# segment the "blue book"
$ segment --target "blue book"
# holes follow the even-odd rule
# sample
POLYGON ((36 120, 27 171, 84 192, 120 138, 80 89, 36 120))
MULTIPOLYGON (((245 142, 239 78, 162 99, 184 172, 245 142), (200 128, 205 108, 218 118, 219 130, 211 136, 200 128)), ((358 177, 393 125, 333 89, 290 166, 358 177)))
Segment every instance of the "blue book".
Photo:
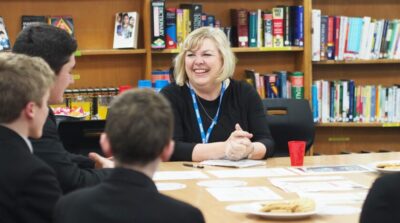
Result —
POLYGON ((355 100, 355 85, 354 80, 349 80, 348 84, 349 96, 349 112, 348 119, 349 117, 349 122, 353 122, 354 120, 356 108, 355 105, 356 105, 355 100))
POLYGON ((294 46, 304 47, 304 7, 302 6, 292 6, 291 10, 294 12, 292 12, 293 18, 293 41, 292 41, 294 46))
POLYGON ((211 15, 207 15, 207 26, 214 27, 215 25, 215 16, 211 15))
POLYGON ((314 84, 312 86, 312 103, 313 115, 313 119, 316 124, 318 121, 318 114, 319 116, 318 111, 319 113, 318 108, 318 91, 317 86, 318 85, 314 84))
POLYGON ((170 49, 174 49, 177 48, 177 40, 176 13, 176 9, 174 8, 167 8, 166 11, 166 48, 170 49))
POLYGON ((249 47, 257 47, 257 12, 255 11, 249 11, 249 25, 248 23, 249 31, 249 37, 248 35, 249 41, 249 47))

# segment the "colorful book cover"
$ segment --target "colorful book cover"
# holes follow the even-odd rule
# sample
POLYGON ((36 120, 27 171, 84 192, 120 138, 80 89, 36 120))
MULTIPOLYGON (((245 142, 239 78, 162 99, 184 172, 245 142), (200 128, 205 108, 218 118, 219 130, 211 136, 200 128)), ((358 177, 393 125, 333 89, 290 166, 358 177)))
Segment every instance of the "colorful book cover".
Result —
POLYGON ((177 29, 176 24, 177 26, 176 9, 174 8, 167 8, 166 11, 166 48, 169 49, 173 49, 177 48, 177 29))
POLYGON ((53 26, 60 28, 66 31, 72 36, 74 36, 74 27, 73 20, 72 16, 50 16, 48 19, 48 23, 53 26))
POLYGON ((29 26, 33 25, 46 24, 48 23, 48 19, 47 16, 39 16, 27 15, 23 15, 21 18, 21 28, 23 29, 29 26))
POLYGON ((116 13, 115 18, 114 39, 113 44, 113 48, 115 49, 126 48, 137 48, 138 34, 139 18, 139 14, 136 12, 119 12, 121 13, 116 13))
POLYGON ((190 13, 189 17, 191 25, 191 31, 192 31, 198 28, 202 27, 202 5, 200 4, 180 4, 180 8, 183 9, 189 9, 190 13))
POLYGON ((6 51, 11 49, 11 45, 9 39, 6 29, 4 21, 2 17, 0 17, 0 51, 6 51))
POLYGON ((273 47, 283 47, 284 45, 283 41, 284 41, 283 37, 284 33, 284 25, 283 21, 284 17, 284 11, 283 7, 276 7, 272 9, 273 19, 273 47))
POLYGON ((264 29, 264 47, 273 47, 273 34, 272 19, 272 15, 271 11, 267 11, 263 13, 264 29))
POLYGON ((151 32, 151 48, 154 49, 163 49, 166 47, 165 36, 165 0, 152 0, 151 3, 151 16, 152 20, 151 25, 152 27, 151 32))

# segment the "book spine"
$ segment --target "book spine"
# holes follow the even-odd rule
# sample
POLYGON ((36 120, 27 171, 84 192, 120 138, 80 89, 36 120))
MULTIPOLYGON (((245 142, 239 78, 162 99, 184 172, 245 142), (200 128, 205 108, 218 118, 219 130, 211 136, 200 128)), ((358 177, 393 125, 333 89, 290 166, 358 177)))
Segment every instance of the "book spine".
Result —
POLYGON ((293 40, 292 34, 292 30, 293 30, 292 26, 293 22, 291 22, 292 20, 291 11, 291 7, 289 6, 283 6, 284 10, 284 46, 291 46, 292 44, 292 38, 293 40))
POLYGON ((281 7, 276 7, 272 9, 273 21, 273 47, 283 47, 283 41, 284 27, 283 21, 284 17, 284 9, 281 7))
POLYGON ((273 34, 272 29, 273 31, 272 22, 272 13, 270 12, 265 12, 263 16, 264 22, 264 46, 267 47, 273 47, 273 34))
POLYGON ((291 75, 292 93, 292 97, 290 98, 297 99, 303 99, 304 97, 304 75, 302 72, 296 71, 298 72, 293 72, 291 75))
POLYGON ((321 29, 320 40, 320 59, 323 60, 327 60, 327 46, 328 28, 328 16, 321 16, 321 26, 320 31, 321 29))
POLYGON ((165 29, 164 31, 165 23, 165 1, 163 0, 152 0, 151 5, 152 24, 151 41, 151 45, 152 49, 163 49, 166 47, 165 40, 165 29))
POLYGON ((321 10, 315 9, 313 9, 312 12, 312 61, 319 61, 321 60, 321 56, 320 52, 321 48, 320 44, 321 44, 320 40, 321 36, 321 10))
POLYGON ((257 47, 257 12, 255 11, 250 11, 249 14, 249 26, 248 24, 249 30, 249 44, 248 42, 249 47, 257 47))
POLYGON ((176 9, 176 18, 177 40, 177 44, 179 48, 180 48, 183 43, 184 39, 184 36, 183 31, 184 33, 183 26, 183 10, 181 9, 176 9))
POLYGON ((294 35, 293 33, 294 44, 292 45, 302 47, 304 46, 304 7, 302 6, 295 6, 293 7, 294 9, 294 35))
POLYGON ((183 9, 188 9, 190 13, 189 18, 190 22, 191 20, 191 25, 190 30, 192 31, 198 28, 202 27, 202 22, 201 18, 202 14, 202 5, 200 4, 180 4, 180 8, 183 9))
POLYGON ((176 9, 174 8, 167 8, 166 11, 166 48, 169 49, 173 49, 177 48, 177 29, 176 25, 177 21, 176 16, 176 9))
POLYGON ((334 58, 334 47, 335 49, 334 42, 334 18, 333 16, 329 16, 328 19, 328 32, 327 37, 328 35, 327 42, 327 59, 329 60, 333 60, 334 58))

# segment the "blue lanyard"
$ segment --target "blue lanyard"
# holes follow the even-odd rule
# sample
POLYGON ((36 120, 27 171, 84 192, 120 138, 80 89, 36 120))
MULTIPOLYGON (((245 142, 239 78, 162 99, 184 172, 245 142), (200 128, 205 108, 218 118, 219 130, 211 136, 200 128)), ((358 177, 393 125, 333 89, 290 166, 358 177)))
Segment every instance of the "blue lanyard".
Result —
POLYGON ((201 135, 202 141, 202 143, 208 143, 210 135, 217 122, 219 115, 222 100, 225 90, 224 84, 222 81, 221 92, 221 93, 218 107, 217 112, 214 118, 213 119, 211 124, 208 129, 206 135, 205 133, 200 114, 198 104, 197 102, 195 93, 190 84, 189 83, 189 88, 191 93, 193 104, 197 120, 201 135))

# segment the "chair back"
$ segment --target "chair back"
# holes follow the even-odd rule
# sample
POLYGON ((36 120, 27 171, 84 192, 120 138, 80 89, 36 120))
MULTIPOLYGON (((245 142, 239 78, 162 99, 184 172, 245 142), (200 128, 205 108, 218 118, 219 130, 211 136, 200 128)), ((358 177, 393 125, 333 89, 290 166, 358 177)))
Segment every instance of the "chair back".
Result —
POLYGON ((274 156, 289 156, 288 141, 297 140, 306 141, 306 152, 310 149, 314 141, 315 129, 311 108, 308 101, 303 99, 285 99, 277 98, 271 99, 263 99, 263 104, 266 111, 266 115, 269 127, 273 138, 275 142, 275 151, 274 156))
POLYGON ((99 142, 101 133, 104 131, 105 125, 105 120, 84 120, 82 121, 64 121, 59 123, 58 129, 59 135, 62 142, 66 150, 72 153, 79 154, 87 156, 89 152, 96 152, 103 155, 99 142))

